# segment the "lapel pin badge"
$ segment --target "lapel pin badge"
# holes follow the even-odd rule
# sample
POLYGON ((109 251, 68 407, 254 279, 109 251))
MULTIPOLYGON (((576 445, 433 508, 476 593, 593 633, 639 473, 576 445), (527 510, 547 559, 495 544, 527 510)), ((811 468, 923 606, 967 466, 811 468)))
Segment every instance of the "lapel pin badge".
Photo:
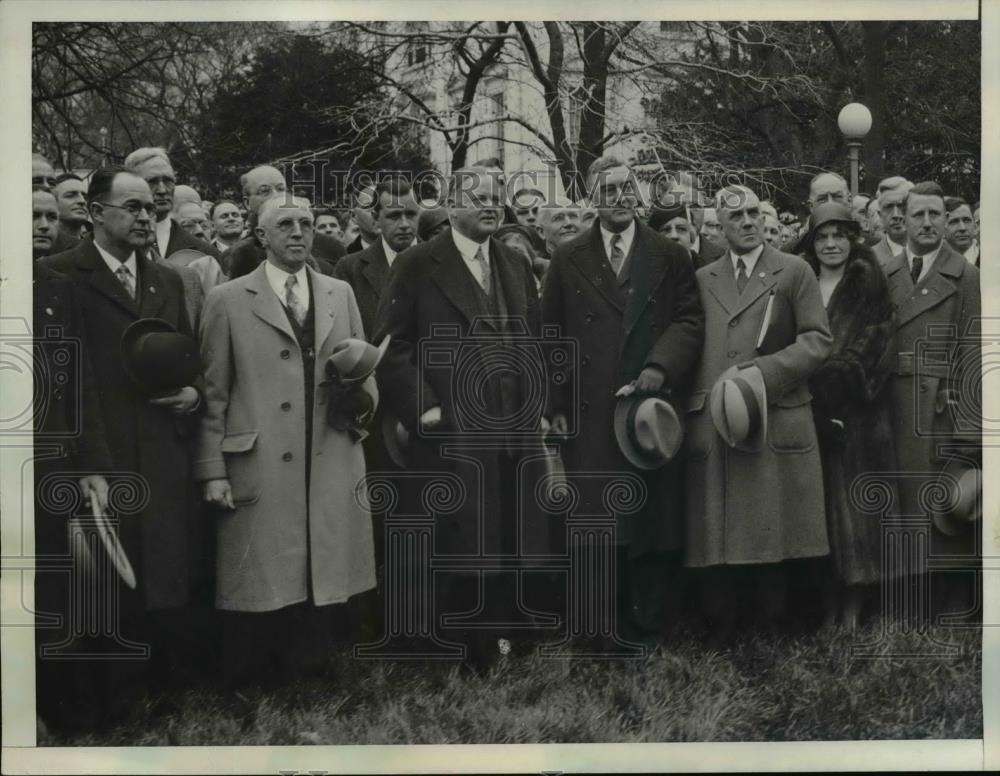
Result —
POLYGON ((156 292, 156 288, 153 286, 151 286, 148 288, 149 292, 155 294, 156 292))
POLYGON ((761 278, 765 278, 766 274, 763 271, 759 273, 759 277, 761 278))
POLYGON ((50 316, 54 315, 54 310, 50 307, 46 307, 45 310, 46 314, 50 316))

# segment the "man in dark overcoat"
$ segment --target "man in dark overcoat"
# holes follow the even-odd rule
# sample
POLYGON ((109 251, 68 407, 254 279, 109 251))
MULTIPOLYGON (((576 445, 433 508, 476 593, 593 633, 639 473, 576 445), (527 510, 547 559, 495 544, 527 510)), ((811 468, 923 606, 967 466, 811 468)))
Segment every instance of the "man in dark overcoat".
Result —
POLYGON ((74 592, 70 576, 52 567, 61 566, 71 557, 67 527, 67 514, 54 511, 52 504, 61 500, 55 494, 68 483, 79 483, 83 513, 88 510, 91 493, 96 494, 100 507, 107 507, 108 485, 105 476, 112 468, 90 363, 90 351, 73 282, 37 262, 33 264, 33 329, 35 340, 35 449, 34 472, 35 487, 36 703, 38 714, 53 730, 68 731, 93 728, 100 722, 96 688, 89 682, 94 664, 44 653, 46 645, 58 653, 60 646, 76 649, 72 604, 74 592), (62 618, 57 625, 52 618, 62 618))
MULTIPOLYGON (((180 277, 170 268, 151 262, 144 253, 155 208, 149 187, 143 179, 120 167, 107 167, 94 172, 88 190, 88 205, 94 225, 94 239, 82 241, 74 249, 42 260, 44 265, 69 277, 79 298, 100 409, 113 470, 139 476, 149 488, 146 507, 120 521, 120 539, 139 579, 136 591, 119 584, 121 634, 131 640, 150 644, 152 665, 163 679, 178 654, 178 637, 191 632, 184 608, 189 602, 196 574, 199 532, 192 513, 195 496, 191 479, 192 443, 201 395, 196 387, 188 385, 165 397, 150 398, 130 380, 124 368, 120 344, 124 331, 139 318, 158 318, 172 325, 179 332, 191 335, 180 277)), ((139 690, 149 661, 106 661, 100 664, 107 685, 110 716, 126 713, 134 692, 139 690)), ((136 499, 141 502, 148 494, 137 492, 136 499)))
MULTIPOLYGON (((389 335, 393 338, 377 372, 384 405, 399 419, 409 434, 409 471, 457 476, 462 483, 456 506, 434 514, 434 557, 501 555, 513 563, 538 538, 531 535, 544 527, 529 514, 522 514, 521 493, 534 493, 519 465, 533 451, 537 453, 545 387, 531 377, 545 372, 534 356, 539 324, 538 302, 534 279, 525 261, 491 236, 500 225, 505 198, 501 170, 471 167, 454 172, 448 197, 451 229, 400 254, 393 263, 378 312, 375 343, 389 335)), ((497 658, 505 623, 510 622, 513 597, 509 585, 514 575, 510 571, 487 575, 484 605, 496 628, 465 634, 468 663, 478 669, 497 658)), ((476 610, 476 577, 454 573, 443 580, 438 613, 476 610)))
MULTIPOLYGON (((901 472, 907 473, 899 482, 900 514, 925 516, 928 507, 921 499, 921 491, 955 457, 974 467, 981 461, 981 342, 981 295, 978 270, 944 240, 946 220, 943 192, 938 183, 924 182, 909 188, 902 203, 906 221, 906 247, 885 266, 891 299, 896 310, 898 359, 894 376, 890 379, 895 443, 901 472)), ((976 565, 978 524, 952 537, 932 527, 930 549, 935 555, 952 557, 957 565, 976 565)), ((941 574, 940 590, 947 586, 947 577, 968 583, 974 574, 941 574)), ((952 585, 960 592, 962 582, 952 585)))
MULTIPOLYGON (((555 251, 546 277, 542 299, 542 322, 559 326, 561 335, 579 343, 578 364, 570 378, 552 386, 550 413, 553 432, 566 433, 569 418, 578 418, 579 428, 561 447, 567 473, 638 473, 646 483, 647 498, 640 512, 616 516, 619 548, 619 610, 628 613, 624 631, 659 629, 657 606, 667 580, 666 573, 678 567, 683 533, 682 493, 679 462, 651 471, 640 471, 624 457, 615 440, 614 419, 617 390, 632 382, 638 391, 662 394, 683 417, 693 370, 700 354, 704 335, 704 318, 690 255, 684 247, 636 220, 636 200, 627 166, 611 155, 596 161, 588 173, 588 186, 596 198, 598 218, 589 229, 555 251)), ((581 499, 599 506, 600 492, 584 493, 581 499)), ((578 485, 587 491, 582 477, 578 485)))

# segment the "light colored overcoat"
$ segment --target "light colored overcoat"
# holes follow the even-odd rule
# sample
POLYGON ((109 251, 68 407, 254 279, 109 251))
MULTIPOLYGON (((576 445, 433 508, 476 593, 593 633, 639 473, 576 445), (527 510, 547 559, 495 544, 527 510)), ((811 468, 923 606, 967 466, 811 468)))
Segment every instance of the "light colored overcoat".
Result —
POLYGON ((729 252, 696 273, 706 320, 705 344, 688 407, 686 447, 686 565, 698 567, 722 564, 774 563, 787 559, 821 556, 828 553, 822 473, 807 381, 829 355, 833 342, 815 274, 804 260, 765 246, 742 295, 738 293, 729 252), (709 391, 722 373, 731 365, 755 363, 763 373, 768 399, 768 426, 763 449, 751 453, 729 448, 716 431, 709 412, 709 391), (786 343, 767 355, 759 355, 755 349, 768 298, 774 292, 776 310, 782 310, 787 333, 786 343))
MULTIPOLYGON (((217 516, 217 608, 240 611, 268 611, 306 600, 310 592, 315 605, 338 603, 375 585, 371 518, 363 497, 365 469, 362 445, 327 425, 323 366, 336 344, 348 337, 365 338, 360 316, 350 285, 308 270, 315 315, 316 367, 314 371, 311 449, 307 449, 305 395, 301 349, 282 306, 266 278, 264 263, 250 274, 214 288, 208 296, 201 328, 202 358, 205 366, 207 410, 202 423, 194 471, 198 481, 228 477, 237 509, 217 516), (309 484, 306 488, 306 456, 312 457, 309 484)), ((374 378, 364 385, 377 399, 374 378)))

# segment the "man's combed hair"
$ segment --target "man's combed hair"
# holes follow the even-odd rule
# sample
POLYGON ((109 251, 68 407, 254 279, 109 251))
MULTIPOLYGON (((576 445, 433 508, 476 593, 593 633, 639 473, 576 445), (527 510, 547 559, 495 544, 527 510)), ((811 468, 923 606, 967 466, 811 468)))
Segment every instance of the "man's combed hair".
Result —
POLYGON ((86 198, 88 205, 96 201, 104 199, 111 191, 115 177, 120 174, 125 173, 135 175, 134 171, 123 166, 109 166, 98 168, 92 175, 88 187, 86 198))
POLYGON ((55 179, 57 185, 68 180, 74 180, 82 182, 83 180, 82 178, 74 173, 70 172, 65 172, 58 175, 55 179))
POLYGON ((940 197, 943 201, 945 197, 942 187, 936 181, 925 181, 913 185, 907 192, 902 202, 903 209, 908 208, 908 203, 911 195, 940 197))
POLYGON ((716 210, 734 210, 745 205, 749 197, 756 196, 752 190, 745 186, 738 184, 730 184, 718 190, 715 195, 714 202, 716 210))
POLYGON ((961 197, 949 196, 944 198, 945 212, 950 213, 963 206, 971 207, 967 201, 961 197))
POLYGON ((123 162, 123 166, 127 169, 133 171, 146 162, 156 159, 161 159, 169 165, 170 161, 166 149, 159 147, 144 147, 135 150, 128 155, 123 162))
POLYGON ((627 166, 619 157, 613 154, 606 154, 594 160, 588 168, 585 176, 588 187, 591 187, 593 182, 602 172, 617 167, 622 167, 627 166))
POLYGON ((390 202, 397 205, 401 200, 412 192, 412 186, 409 181, 402 178, 392 178, 378 183, 374 190, 374 201, 372 207, 372 213, 377 218, 383 208, 382 199, 382 193, 390 194, 390 202))

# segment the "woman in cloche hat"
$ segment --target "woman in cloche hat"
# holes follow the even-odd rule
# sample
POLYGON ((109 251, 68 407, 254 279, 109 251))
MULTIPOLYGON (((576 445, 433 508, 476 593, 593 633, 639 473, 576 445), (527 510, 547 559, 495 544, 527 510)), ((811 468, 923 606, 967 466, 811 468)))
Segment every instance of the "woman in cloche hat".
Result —
MULTIPOLYGON (((815 208, 810 218, 808 234, 802 244, 806 258, 816 272, 834 340, 833 351, 824 366, 811 378, 810 385, 823 465, 828 531, 833 569, 826 576, 827 624, 838 622, 850 629, 858 623, 866 590, 870 591, 883 574, 894 574, 881 563, 881 516, 857 508, 865 497, 853 491, 857 477, 872 472, 890 472, 897 469, 886 386, 893 366, 895 320, 886 279, 871 251, 861 241, 861 228, 845 205, 831 201, 815 208)), ((888 480, 877 487, 893 488, 888 480)))

